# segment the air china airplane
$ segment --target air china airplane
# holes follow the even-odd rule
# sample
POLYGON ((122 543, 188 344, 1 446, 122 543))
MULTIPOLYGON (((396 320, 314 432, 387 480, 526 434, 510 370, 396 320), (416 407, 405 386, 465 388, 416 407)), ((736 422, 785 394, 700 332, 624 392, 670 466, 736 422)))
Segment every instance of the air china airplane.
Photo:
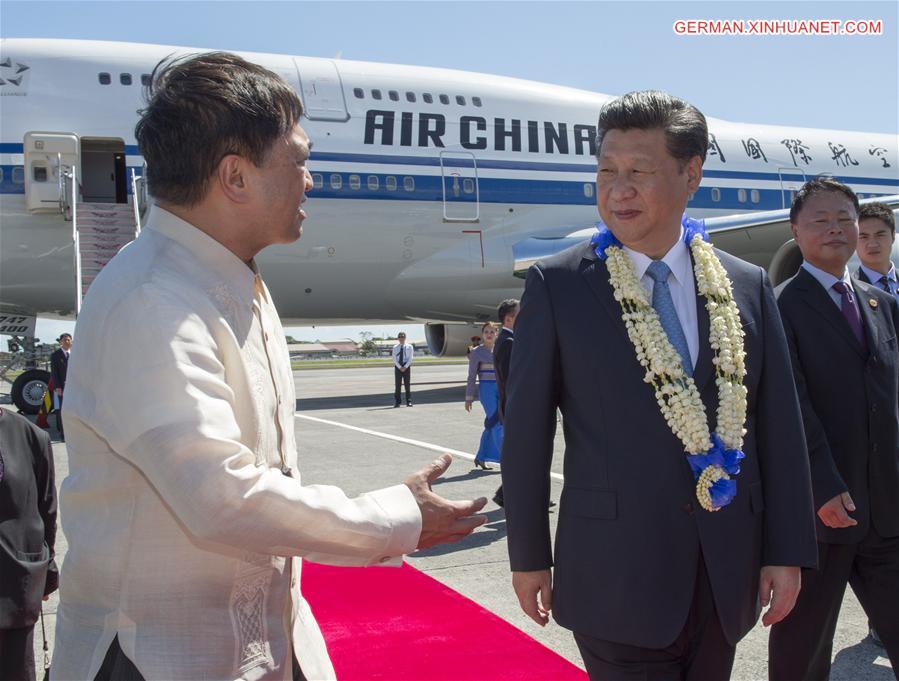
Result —
MULTIPOLYGON (((442 69, 254 53, 242 54, 286 78, 299 94, 305 106, 303 125, 315 144, 310 165, 315 186, 307 202, 303 237, 296 244, 266 249, 258 259, 286 325, 410 320, 427 322, 428 343, 436 354, 462 354, 472 334, 471 325, 493 317, 498 300, 521 295, 521 275, 530 263, 588 237, 595 221, 595 123, 600 108, 612 96, 525 80, 442 69)), ((36 316, 73 317, 94 274, 138 229, 147 208, 143 162, 132 135, 149 75, 159 60, 169 55, 200 50, 157 45, 69 40, 0 39, 0 93, 3 114, 0 126, 0 313, 26 318, 21 334, 36 316)), ((899 136, 744 124, 709 118, 710 148, 702 185, 690 202, 689 215, 704 218, 717 246, 767 268, 775 283, 793 274, 799 261, 786 216, 792 193, 813 175, 831 175, 852 186, 865 200, 877 197, 899 207, 899 136)))

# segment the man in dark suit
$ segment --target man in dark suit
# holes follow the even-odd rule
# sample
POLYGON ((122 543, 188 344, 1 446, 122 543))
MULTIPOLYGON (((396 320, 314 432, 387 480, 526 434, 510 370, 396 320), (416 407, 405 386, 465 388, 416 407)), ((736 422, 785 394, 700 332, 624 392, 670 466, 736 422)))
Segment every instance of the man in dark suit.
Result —
POLYGON ((51 366, 51 375, 54 387, 54 404, 56 411, 56 421, 61 441, 65 441, 62 413, 62 408, 69 356, 72 344, 72 336, 68 333, 62 333, 58 339, 60 347, 51 354, 50 362, 51 366))
POLYGON ((899 351, 897 345, 899 306, 892 294, 848 276, 847 264, 857 244, 859 202, 851 189, 829 178, 808 181, 796 195, 791 210, 792 231, 805 259, 799 272, 780 292, 778 303, 788 339, 807 438, 815 507, 817 511, 818 570, 803 574, 803 588, 792 616, 772 629, 769 641, 769 675, 776 680, 829 678, 834 631, 848 580, 884 645, 899 679, 899 351))
MULTIPOLYGON (((494 345, 493 354, 497 385, 499 396, 499 418, 502 423, 506 401, 506 389, 514 341, 514 327, 519 308, 519 299, 506 299, 498 307, 497 316, 502 328, 494 345)), ((504 506, 504 497, 502 484, 496 490, 493 500, 500 507, 504 506)))
POLYGON ((690 104, 661 92, 631 93, 607 104, 599 115, 597 204, 608 230, 599 231, 596 242, 575 246, 530 268, 516 326, 516 345, 509 378, 502 473, 513 584, 524 612, 541 625, 547 623, 550 609, 557 622, 573 631, 591 679, 728 679, 737 642, 753 627, 764 604, 766 626, 787 616, 799 590, 800 566, 813 566, 816 558, 808 465, 796 393, 791 380, 788 351, 772 291, 762 270, 703 244, 687 245, 681 217, 690 195, 698 189, 709 142, 705 117, 690 104), (687 459, 685 446, 663 417, 659 402, 676 377, 681 387, 694 384, 705 413, 692 402, 688 429, 739 435, 744 424, 742 471, 726 484, 736 495, 710 505, 691 466, 707 459, 687 459), (692 270, 697 251, 720 264, 731 282, 739 319, 728 302, 733 329, 727 336, 731 347, 745 347, 746 418, 728 407, 715 417, 720 401, 710 338, 711 314, 692 270), (649 384, 610 280, 612 269, 605 258, 633 269, 630 281, 654 302, 640 314, 654 325, 653 338, 665 333, 666 375, 649 384), (563 412, 565 434, 564 485, 553 556, 547 512, 557 406, 563 412))
POLYGON ((7 410, 0 409, 0 527, 0 675, 4 679, 34 681, 36 675, 33 642, 33 630, 41 610, 41 600, 57 589, 58 574, 54 559, 57 505, 52 452, 48 435, 25 418, 7 410))
POLYGON ((865 283, 872 284, 895 296, 899 296, 899 283, 895 267, 891 260, 892 251, 895 240, 895 215, 888 205, 877 202, 861 206, 858 213, 859 234, 857 252, 861 264, 856 273, 857 278, 865 283))

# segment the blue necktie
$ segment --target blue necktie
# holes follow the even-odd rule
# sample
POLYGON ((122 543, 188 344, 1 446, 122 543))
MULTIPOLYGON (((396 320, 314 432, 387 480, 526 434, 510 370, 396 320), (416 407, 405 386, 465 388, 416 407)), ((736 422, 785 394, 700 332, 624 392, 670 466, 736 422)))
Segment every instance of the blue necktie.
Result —
POLYGON ((686 337, 675 307, 667 280, 671 272, 667 264, 661 261, 654 261, 646 271, 654 281, 652 296, 652 306, 656 311, 670 342, 680 355, 682 359, 684 368, 688 376, 693 376, 693 366, 686 337))
POLYGON ((879 280, 880 285, 885 291, 894 295, 899 295, 899 291, 895 287, 895 282, 887 275, 883 275, 879 280))

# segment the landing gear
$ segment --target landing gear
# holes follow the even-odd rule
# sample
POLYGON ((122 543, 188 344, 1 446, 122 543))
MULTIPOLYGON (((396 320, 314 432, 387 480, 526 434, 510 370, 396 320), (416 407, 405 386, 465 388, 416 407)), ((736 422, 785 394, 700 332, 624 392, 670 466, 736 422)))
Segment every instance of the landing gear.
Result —
POLYGON ((40 369, 28 369, 14 380, 11 390, 11 400, 22 413, 29 415, 34 415, 38 413, 50 380, 50 373, 40 369))

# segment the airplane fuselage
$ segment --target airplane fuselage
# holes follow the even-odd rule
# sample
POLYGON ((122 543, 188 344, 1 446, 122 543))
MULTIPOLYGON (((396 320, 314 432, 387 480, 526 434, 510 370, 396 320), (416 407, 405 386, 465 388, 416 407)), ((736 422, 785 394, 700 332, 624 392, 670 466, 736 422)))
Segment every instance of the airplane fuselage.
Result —
MULTIPOLYGON (((255 53, 242 55, 283 76, 300 93, 306 112, 301 123, 315 144, 310 164, 315 186, 307 202, 303 237, 293 245, 268 248, 257 258, 286 324, 337 323, 364 320, 422 320, 471 321, 492 318, 497 301, 520 294, 522 282, 513 276, 513 245, 531 237, 564 237, 596 222, 594 141, 597 113, 610 96, 517 79, 438 69, 255 53)), ((145 171, 132 131, 144 102, 142 84, 159 60, 173 53, 197 51, 163 46, 79 41, 4 39, 0 48, 0 91, 3 117, 0 132, 1 306, 49 316, 72 316, 76 298, 72 226, 53 206, 54 158, 27 147, 29 132, 71 133, 78 178, 109 184, 96 190, 101 201, 132 200, 117 174, 122 170, 145 171), (86 150, 101 151, 105 142, 121 145, 124 162, 107 180, 86 150), (45 192, 38 208, 29 192, 45 192), (46 168, 35 176, 34 161, 46 168)), ((833 174, 865 197, 899 194, 897 136, 730 123, 709 117, 711 147, 701 186, 687 212, 699 218, 789 207, 791 192, 817 174, 833 174)), ((743 255, 766 266, 765 254, 747 253, 743 255)))

